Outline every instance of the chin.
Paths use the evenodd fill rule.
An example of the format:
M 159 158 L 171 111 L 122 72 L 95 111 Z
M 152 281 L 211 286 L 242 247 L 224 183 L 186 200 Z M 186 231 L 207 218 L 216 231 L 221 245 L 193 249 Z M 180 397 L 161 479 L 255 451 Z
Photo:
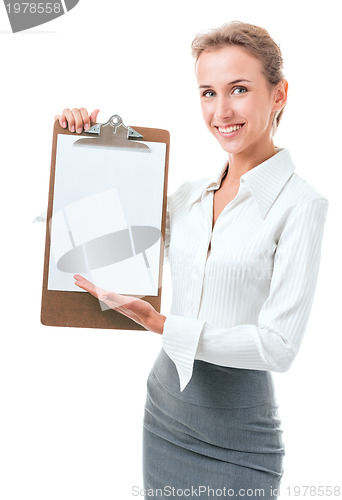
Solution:
M 221 140 L 218 139 L 218 142 L 223 150 L 228 153 L 233 154 L 237 154 L 243 152 L 246 148 L 247 150 L 246 146 L 239 144 L 229 144 L 225 141 Z
M 210 129 L 212 133 L 223 150 L 231 154 L 237 154 L 242 152 L 248 147 L 244 142 L 246 141 L 231 138 L 232 139 L 226 139 L 219 134 L 215 128 L 214 130 Z

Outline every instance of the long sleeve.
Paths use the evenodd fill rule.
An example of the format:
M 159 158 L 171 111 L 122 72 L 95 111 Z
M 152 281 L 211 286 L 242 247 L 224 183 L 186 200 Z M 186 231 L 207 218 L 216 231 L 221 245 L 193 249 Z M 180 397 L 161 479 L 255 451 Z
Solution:
M 319 268 L 323 233 L 328 206 L 328 200 L 322 197 L 300 204 L 290 213 L 279 238 L 275 254 L 269 293 L 259 312 L 257 324 L 238 324 L 229 328 L 217 327 L 209 324 L 203 319 L 185 317 L 171 314 L 167 316 L 162 337 L 164 349 L 176 365 L 182 391 L 191 379 L 194 359 L 202 360 L 217 365 L 248 369 L 267 370 L 282 372 L 290 367 L 299 349 L 309 318 L 314 297 Z

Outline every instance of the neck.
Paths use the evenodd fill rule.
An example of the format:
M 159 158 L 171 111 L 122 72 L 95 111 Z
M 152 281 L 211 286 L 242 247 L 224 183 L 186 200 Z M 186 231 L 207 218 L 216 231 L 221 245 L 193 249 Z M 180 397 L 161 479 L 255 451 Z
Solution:
M 262 163 L 277 153 L 277 152 L 272 140 L 267 146 L 259 147 L 259 148 L 254 146 L 249 149 L 244 151 L 240 153 L 229 153 L 229 167 L 227 175 L 227 179 L 231 182 L 239 182 L 240 178 L 242 175 L 256 166 Z

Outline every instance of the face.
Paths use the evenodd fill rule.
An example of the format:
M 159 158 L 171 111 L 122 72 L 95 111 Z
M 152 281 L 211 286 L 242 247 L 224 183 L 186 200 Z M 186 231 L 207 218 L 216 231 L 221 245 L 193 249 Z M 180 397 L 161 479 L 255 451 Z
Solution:
M 236 154 L 257 148 L 266 147 L 272 143 L 272 124 L 273 112 L 285 105 L 286 94 L 280 90 L 280 94 L 275 90 L 270 90 L 266 78 L 262 73 L 262 62 L 239 46 L 229 46 L 213 51 L 202 52 L 197 61 L 196 72 L 199 88 L 203 115 L 206 125 L 217 139 L 225 151 Z

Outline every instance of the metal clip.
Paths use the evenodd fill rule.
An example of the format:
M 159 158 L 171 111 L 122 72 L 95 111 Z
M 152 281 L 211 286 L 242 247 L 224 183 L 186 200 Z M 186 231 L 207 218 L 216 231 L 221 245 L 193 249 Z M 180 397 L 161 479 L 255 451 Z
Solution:
M 93 138 L 81 138 L 74 143 L 74 146 L 95 147 L 123 148 L 128 149 L 137 149 L 148 152 L 150 151 L 149 147 L 145 144 L 130 140 L 144 137 L 142 135 L 130 127 L 125 126 L 120 116 L 118 115 L 112 115 L 106 123 L 102 124 L 97 124 L 93 126 L 87 131 L 84 132 L 98 136 Z

